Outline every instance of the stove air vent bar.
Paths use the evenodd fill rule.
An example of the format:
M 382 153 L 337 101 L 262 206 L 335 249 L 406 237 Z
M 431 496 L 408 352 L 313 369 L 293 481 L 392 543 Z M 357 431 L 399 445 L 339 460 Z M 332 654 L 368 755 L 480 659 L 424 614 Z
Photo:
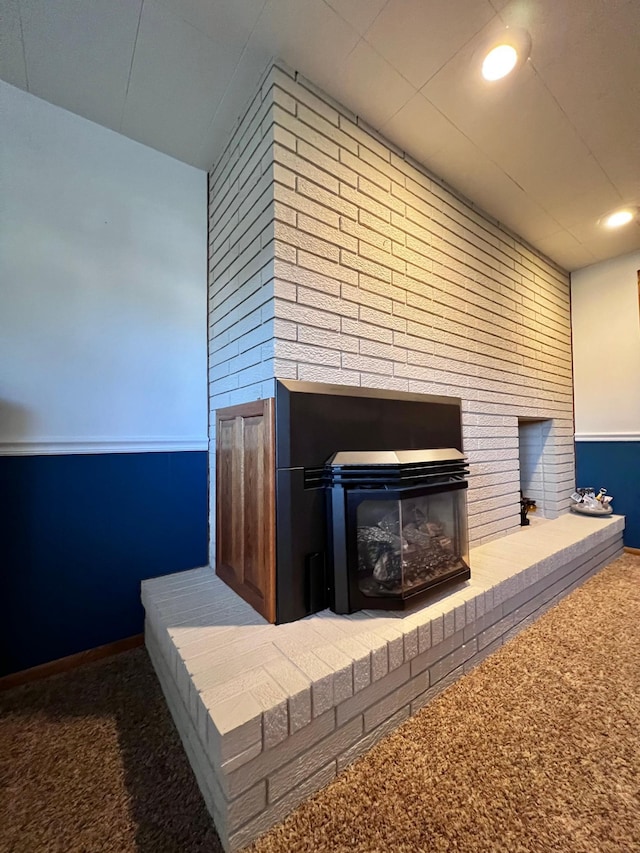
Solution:
M 329 485 L 357 485 L 361 487 L 386 488 L 404 487 L 419 484 L 427 486 L 466 480 L 469 474 L 468 464 L 464 454 L 453 448 L 438 449 L 390 451 L 340 451 L 334 454 L 325 465 L 325 482 Z

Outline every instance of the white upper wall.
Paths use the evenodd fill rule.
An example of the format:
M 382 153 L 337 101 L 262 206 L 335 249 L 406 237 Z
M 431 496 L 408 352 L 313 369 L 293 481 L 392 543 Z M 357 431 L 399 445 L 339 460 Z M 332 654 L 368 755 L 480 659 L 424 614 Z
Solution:
M 640 316 L 638 286 L 638 271 L 640 267 L 640 250 L 575 272 L 571 275 L 575 412 L 575 430 L 577 439 L 593 438 L 640 437 Z
M 117 445 L 154 443 L 181 446 L 207 446 L 206 262 L 207 252 L 207 174 L 0 82 L 2 202 L 0 209 L 0 451 L 24 443 L 27 451 L 41 443 L 107 442 Z

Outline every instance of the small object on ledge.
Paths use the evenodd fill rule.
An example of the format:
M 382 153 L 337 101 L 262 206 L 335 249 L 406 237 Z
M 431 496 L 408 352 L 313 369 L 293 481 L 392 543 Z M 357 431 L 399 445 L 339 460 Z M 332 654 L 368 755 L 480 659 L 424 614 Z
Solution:
M 570 496 L 574 502 L 570 507 L 570 510 L 575 513 L 591 516 L 607 516 L 612 514 L 613 510 L 611 504 L 612 496 L 607 495 L 607 489 L 601 488 L 597 495 L 592 487 L 578 489 Z
M 599 509 L 593 507 L 589 505 L 581 504 L 574 504 L 569 508 L 573 513 L 594 516 L 606 516 L 611 515 L 613 511 L 611 506 L 606 506 Z
M 526 526 L 530 525 L 530 521 L 527 517 L 528 512 L 535 512 L 537 508 L 534 500 L 524 497 L 522 491 L 520 491 L 520 506 L 521 526 Z

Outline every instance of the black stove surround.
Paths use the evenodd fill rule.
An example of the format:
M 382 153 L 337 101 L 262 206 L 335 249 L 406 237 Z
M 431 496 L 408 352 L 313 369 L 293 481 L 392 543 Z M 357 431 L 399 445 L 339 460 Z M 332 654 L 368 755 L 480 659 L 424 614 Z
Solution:
M 291 622 L 330 606 L 338 613 L 373 607 L 397 609 L 445 583 L 461 582 L 470 576 L 466 551 L 465 468 L 462 455 L 460 399 L 277 379 L 275 395 L 276 487 L 276 623 Z M 448 458 L 426 459 L 401 455 L 365 475 L 366 483 L 344 487 L 344 479 L 349 477 L 349 465 L 327 465 L 339 453 L 365 453 L 436 450 L 446 448 Z M 334 525 L 327 525 L 327 510 L 334 515 L 336 487 L 352 493 L 345 505 L 345 526 L 352 510 L 354 535 L 344 535 L 347 563 L 336 561 Z M 455 470 L 440 470 L 437 477 L 423 478 L 424 473 L 435 475 L 434 465 Z M 402 560 L 390 547 L 399 537 Z M 388 544 L 377 546 L 371 541 L 386 535 Z M 389 477 L 391 482 L 374 484 L 371 479 Z

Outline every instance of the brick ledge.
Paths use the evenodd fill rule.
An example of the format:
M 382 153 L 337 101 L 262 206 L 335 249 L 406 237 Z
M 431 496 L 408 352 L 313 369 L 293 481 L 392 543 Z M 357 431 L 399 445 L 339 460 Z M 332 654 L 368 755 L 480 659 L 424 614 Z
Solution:
M 189 759 L 207 769 L 195 775 L 207 779 L 205 798 L 227 850 L 237 850 L 292 810 L 302 799 L 325 784 L 376 741 L 444 689 L 622 551 L 623 518 L 593 519 L 566 515 L 553 521 L 539 521 L 509 536 L 475 548 L 471 553 L 472 579 L 457 590 L 405 615 L 367 611 L 347 617 L 324 612 L 289 625 L 270 626 L 205 568 L 143 582 L 143 600 L 147 617 L 147 643 L 165 691 L 174 697 L 169 704 L 184 741 L 188 731 Z

